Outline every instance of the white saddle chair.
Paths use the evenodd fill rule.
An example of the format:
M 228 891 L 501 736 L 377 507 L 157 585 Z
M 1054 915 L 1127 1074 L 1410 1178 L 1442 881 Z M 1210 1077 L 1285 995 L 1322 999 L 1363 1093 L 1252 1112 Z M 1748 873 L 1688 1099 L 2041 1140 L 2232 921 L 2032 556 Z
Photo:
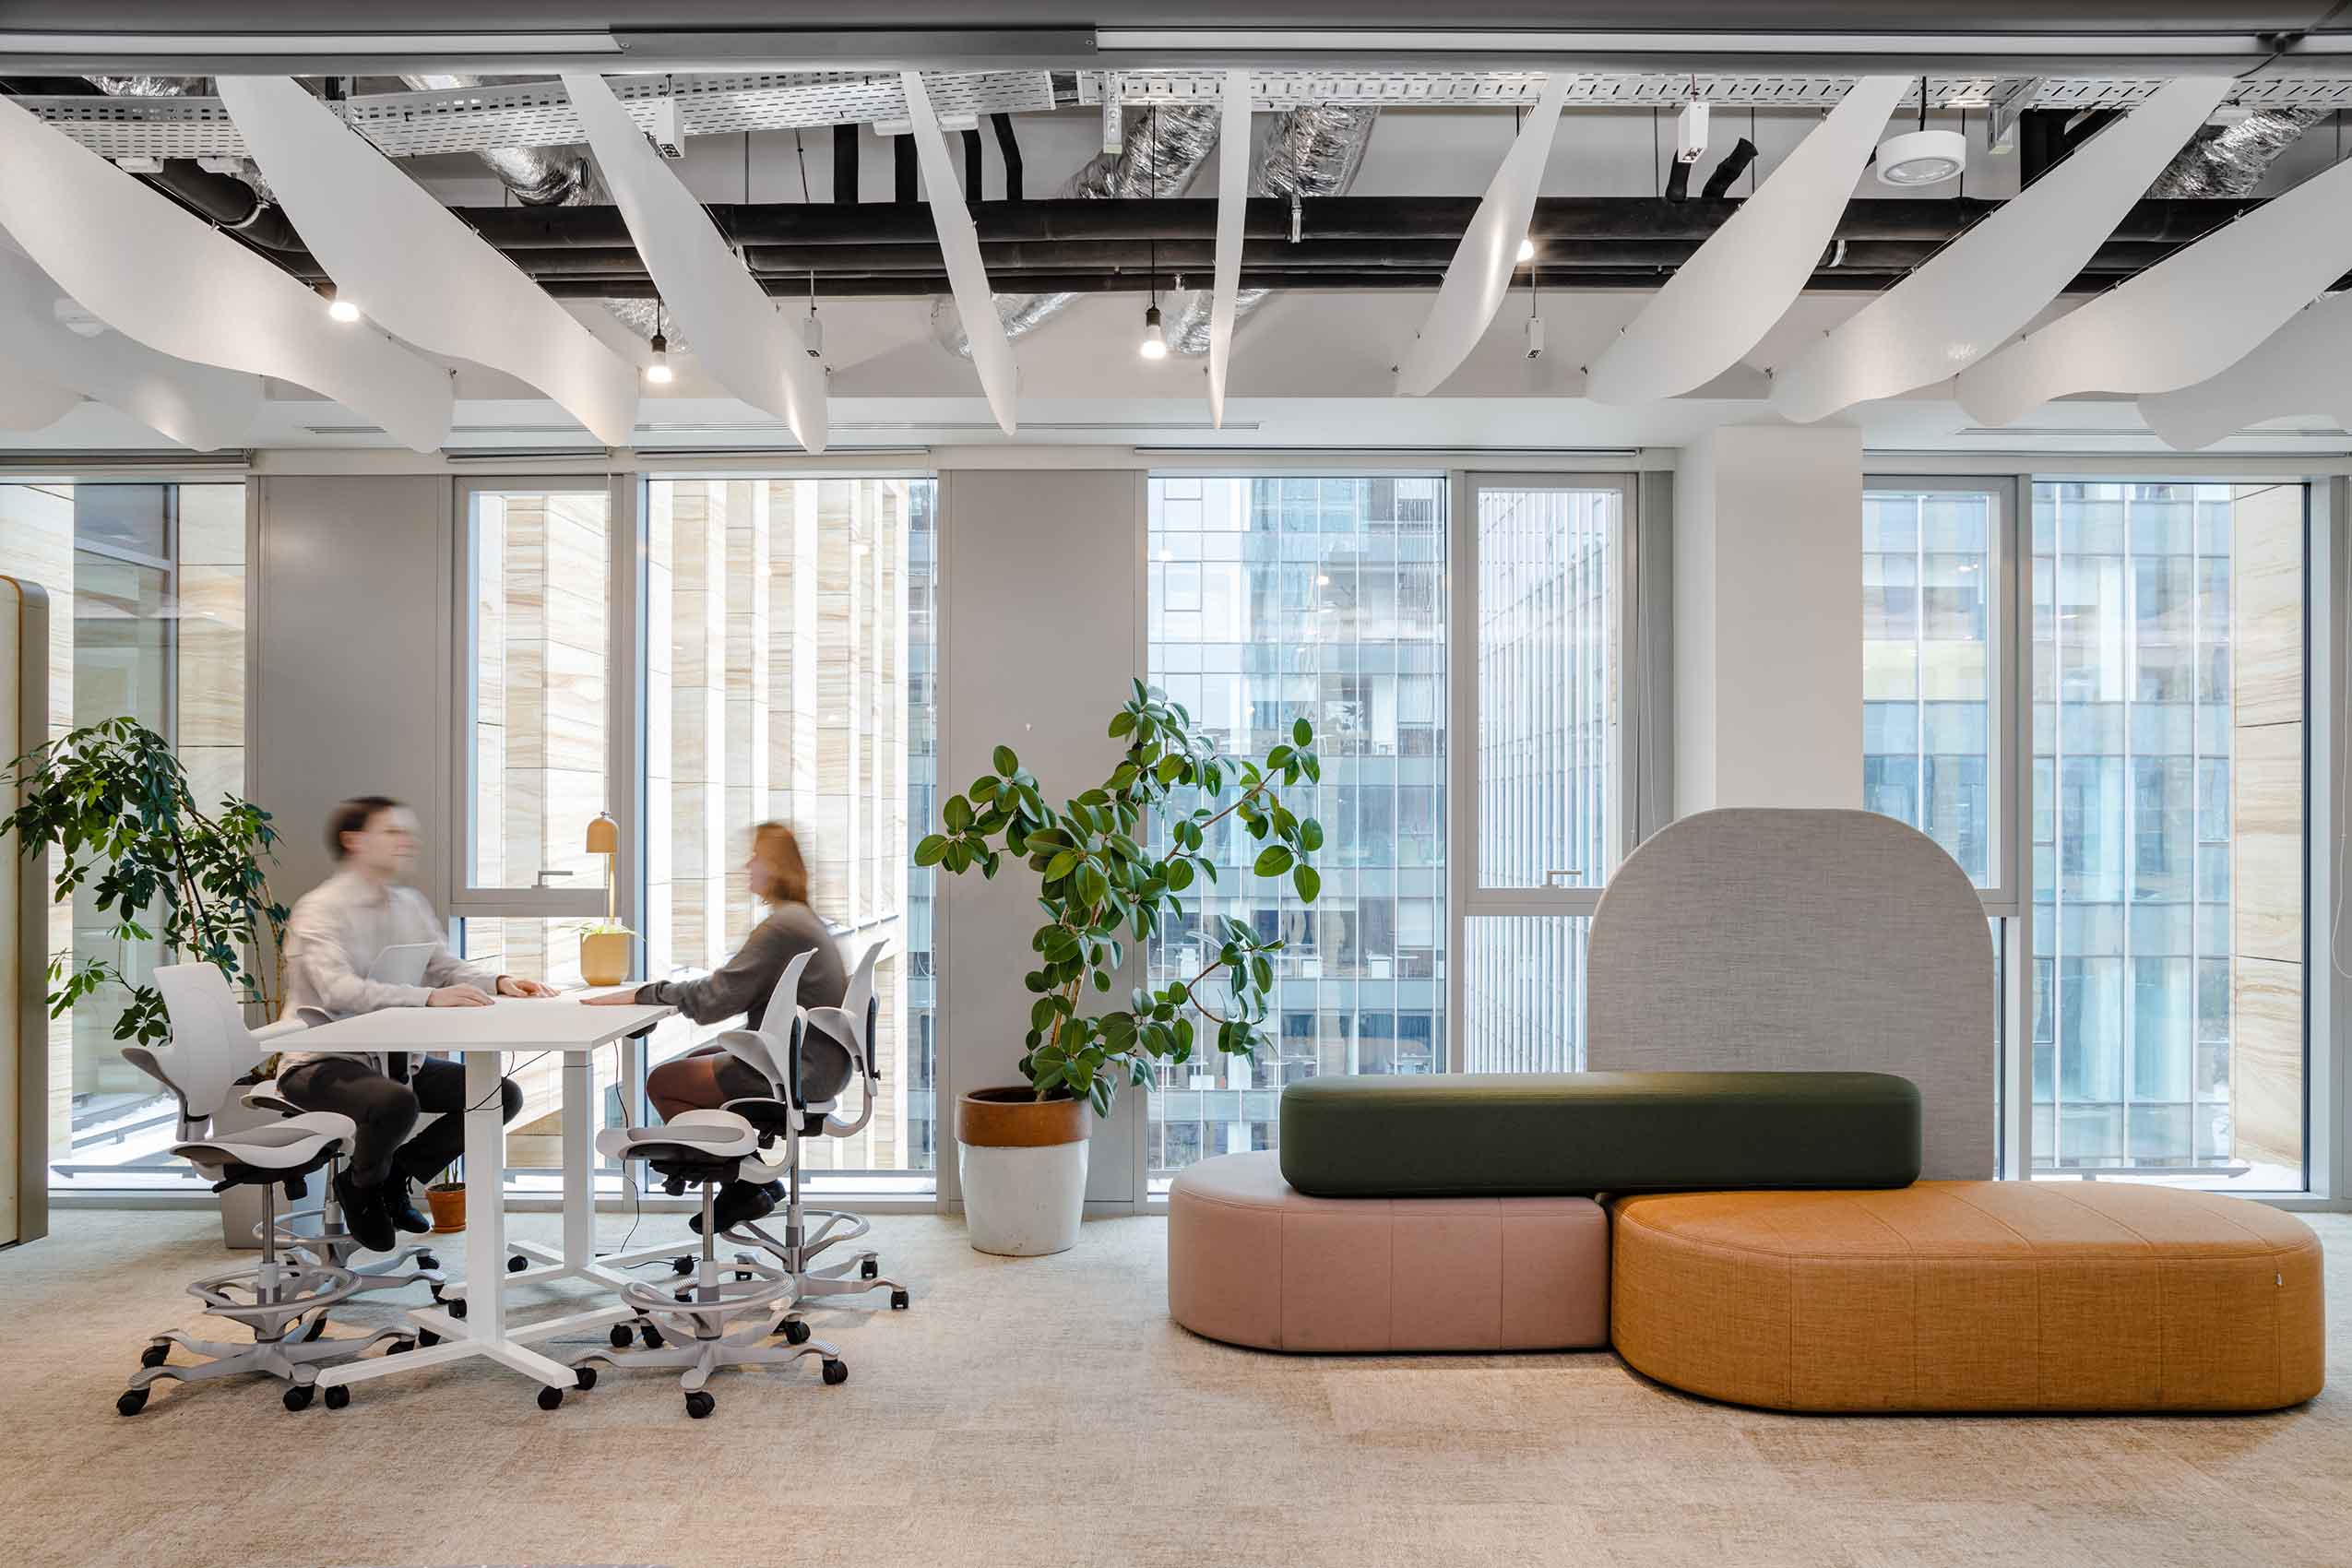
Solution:
M 709 1416 L 717 1402 L 704 1385 L 720 1367 L 786 1364 L 806 1355 L 821 1356 L 823 1382 L 835 1385 L 847 1381 L 848 1370 L 836 1347 L 822 1341 L 765 1344 L 778 1315 L 790 1305 L 794 1283 L 783 1269 L 742 1258 L 723 1270 L 716 1258 L 715 1195 L 719 1186 L 736 1179 L 760 1183 L 776 1179 L 790 1146 L 735 1111 L 690 1111 L 662 1126 L 606 1129 L 595 1139 L 598 1151 L 607 1158 L 645 1160 L 676 1194 L 692 1185 L 701 1188 L 702 1244 L 694 1283 L 673 1288 L 632 1281 L 618 1293 L 636 1316 L 611 1330 L 612 1349 L 591 1350 L 572 1362 L 582 1390 L 594 1387 L 598 1360 L 618 1368 L 679 1369 L 686 1410 L 695 1420 Z M 633 1332 L 643 1338 L 643 1349 L 627 1349 Z
M 288 1382 L 282 1403 L 292 1411 L 311 1404 L 318 1365 L 390 1340 L 394 1350 L 410 1350 L 417 1342 L 406 1330 L 386 1327 L 362 1337 L 321 1338 L 330 1309 L 359 1291 L 352 1272 L 302 1253 L 289 1260 L 279 1254 L 275 1195 L 281 1185 L 299 1196 L 304 1175 L 324 1166 L 349 1145 L 356 1130 L 349 1116 L 322 1112 L 302 1113 L 235 1134 L 211 1135 L 207 1127 L 241 1076 L 264 1057 L 263 1041 L 301 1029 L 298 1021 L 249 1031 L 224 976 L 209 964 L 164 966 L 154 972 L 173 1032 L 169 1046 L 125 1046 L 124 1058 L 168 1087 L 180 1102 L 183 1140 L 172 1149 L 212 1181 L 216 1191 L 248 1183 L 263 1189 L 262 1259 L 256 1266 L 204 1277 L 188 1286 L 207 1314 L 236 1322 L 252 1333 L 251 1344 L 211 1342 L 175 1329 L 154 1336 L 116 1408 L 125 1417 L 140 1413 L 158 1380 L 199 1382 L 254 1372 Z M 168 1361 L 174 1345 L 202 1359 L 193 1366 Z M 336 1386 L 326 1393 L 330 1408 L 348 1403 L 349 1390 Z
M 853 1136 L 870 1123 L 880 1085 L 873 1042 L 878 1008 L 873 976 L 885 944 L 876 942 L 862 955 L 839 1007 L 799 1008 L 799 983 L 810 956 L 796 956 L 780 978 L 757 1030 L 727 1030 L 716 1042 L 762 1075 L 769 1083 L 771 1101 L 790 1108 L 779 1127 L 788 1140 L 787 1195 L 780 1236 L 754 1221 L 729 1229 L 730 1241 L 765 1250 L 794 1280 L 794 1304 L 776 1327 L 793 1344 L 804 1342 L 811 1333 L 798 1310 L 811 1301 L 888 1289 L 891 1309 L 907 1310 L 911 1296 L 903 1283 L 881 1275 L 876 1253 L 862 1248 L 819 1265 L 818 1255 L 870 1234 L 871 1221 L 848 1210 L 805 1208 L 802 1192 L 801 1146 L 807 1138 Z M 853 1078 L 863 1081 L 863 1104 L 854 1119 L 844 1119 L 836 1109 Z M 739 1264 L 752 1261 L 749 1253 L 737 1253 Z M 731 1102 L 730 1110 L 745 1110 L 744 1102 Z M 676 1260 L 683 1274 L 691 1260 Z

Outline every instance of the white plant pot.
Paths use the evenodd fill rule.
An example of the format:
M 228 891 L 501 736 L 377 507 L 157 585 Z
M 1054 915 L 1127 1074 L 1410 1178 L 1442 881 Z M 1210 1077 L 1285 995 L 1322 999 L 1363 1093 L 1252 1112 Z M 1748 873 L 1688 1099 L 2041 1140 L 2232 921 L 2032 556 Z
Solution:
M 1014 1256 L 1045 1255 L 1070 1250 L 1079 1239 L 1088 1164 L 1090 1117 L 1085 1103 L 1067 1100 L 1035 1101 L 1025 1087 L 981 1090 L 960 1098 L 957 1106 L 958 1166 L 969 1241 L 978 1252 Z
M 1091 1140 L 1039 1147 L 959 1146 L 959 1168 L 969 1241 L 974 1250 L 998 1255 L 1032 1256 L 1065 1252 L 1075 1245 L 1080 1230 Z

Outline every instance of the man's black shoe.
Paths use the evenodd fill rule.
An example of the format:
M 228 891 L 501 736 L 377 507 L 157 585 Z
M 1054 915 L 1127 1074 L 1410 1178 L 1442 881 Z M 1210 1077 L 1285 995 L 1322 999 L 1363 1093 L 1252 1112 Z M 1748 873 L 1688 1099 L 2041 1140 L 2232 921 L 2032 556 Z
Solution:
M 384 1187 L 357 1187 L 349 1170 L 337 1174 L 332 1182 L 340 1209 L 343 1225 L 366 1251 L 391 1252 L 398 1243 L 392 1218 L 384 1206 Z
M 414 1234 L 425 1234 L 433 1229 L 431 1220 L 416 1207 L 411 1198 L 410 1178 L 396 1170 L 380 1189 L 385 1210 L 395 1226 L 400 1230 Z

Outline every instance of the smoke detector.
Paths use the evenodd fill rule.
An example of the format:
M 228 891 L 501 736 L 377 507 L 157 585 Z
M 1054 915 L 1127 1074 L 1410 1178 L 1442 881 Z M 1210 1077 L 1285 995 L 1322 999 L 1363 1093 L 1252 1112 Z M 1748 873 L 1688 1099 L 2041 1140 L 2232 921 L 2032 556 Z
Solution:
M 1935 184 L 1954 177 L 1966 169 L 1967 148 L 1966 137 L 1958 131 L 1923 128 L 1898 134 L 1879 144 L 1876 153 L 1877 178 L 1883 184 L 1898 187 L 1914 187 Z

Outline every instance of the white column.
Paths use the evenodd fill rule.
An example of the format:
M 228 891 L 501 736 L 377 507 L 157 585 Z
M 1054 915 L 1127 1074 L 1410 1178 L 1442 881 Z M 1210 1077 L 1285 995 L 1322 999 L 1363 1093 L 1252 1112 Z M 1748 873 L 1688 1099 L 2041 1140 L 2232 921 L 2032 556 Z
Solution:
M 1676 802 L 1678 814 L 1734 805 L 1859 808 L 1862 801 L 1861 437 L 1855 428 L 1737 427 L 1716 430 L 1685 447 L 1677 469 L 1674 513 L 1674 667 Z

